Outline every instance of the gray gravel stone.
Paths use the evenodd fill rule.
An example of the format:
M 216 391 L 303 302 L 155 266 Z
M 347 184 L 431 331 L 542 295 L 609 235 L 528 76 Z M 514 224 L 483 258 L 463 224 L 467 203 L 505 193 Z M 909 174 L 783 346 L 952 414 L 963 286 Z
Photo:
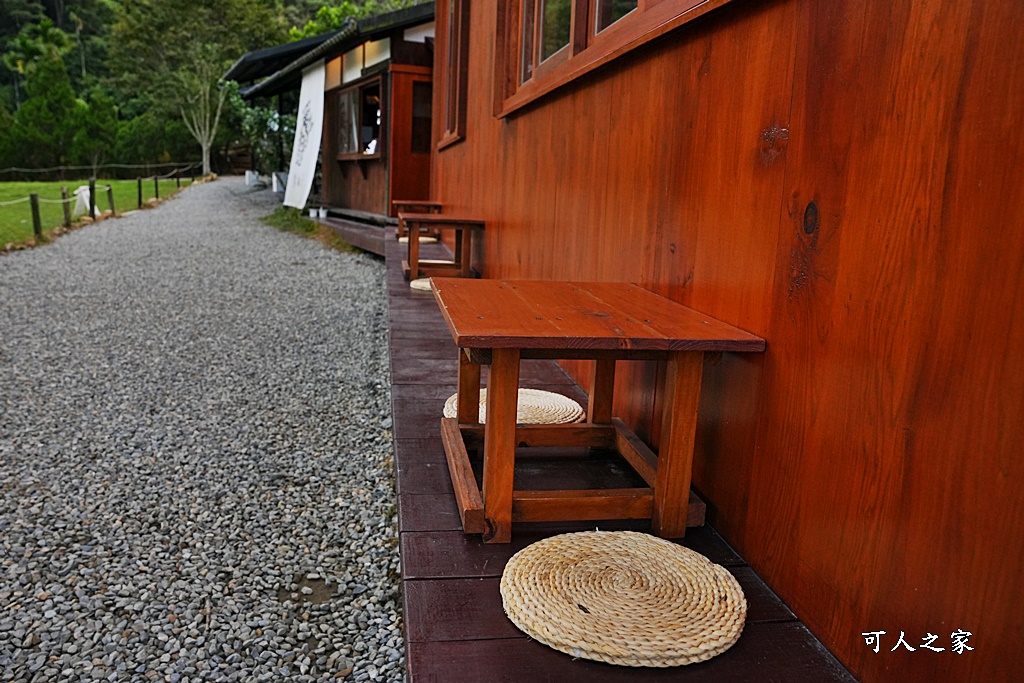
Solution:
M 251 681 L 402 680 L 404 676 L 393 477 L 387 368 L 387 315 L 383 263 L 364 255 L 340 254 L 258 222 L 278 204 L 269 191 L 250 191 L 236 178 L 190 188 L 159 208 L 75 231 L 50 245 L 0 258 L 0 681 Z M 297 584 L 315 578 L 331 588 L 324 604 Z

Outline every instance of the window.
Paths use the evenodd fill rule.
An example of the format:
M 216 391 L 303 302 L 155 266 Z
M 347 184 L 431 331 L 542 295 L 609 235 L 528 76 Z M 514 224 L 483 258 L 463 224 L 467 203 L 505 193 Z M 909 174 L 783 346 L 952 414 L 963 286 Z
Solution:
M 337 94 L 337 158 L 342 159 L 380 157 L 382 148 L 381 133 L 382 127 L 381 82 L 379 78 L 363 85 L 342 91 Z
M 432 106 L 432 84 L 428 81 L 414 81 L 412 85 L 412 107 L 411 152 L 417 154 L 429 154 L 431 150 Z
M 445 127 L 444 135 L 438 146 L 439 149 L 463 139 L 465 132 L 467 93 L 468 85 L 468 67 L 467 62 L 469 43 L 469 0 L 449 0 L 447 13 L 445 15 L 445 53 L 446 57 L 444 117 Z
M 533 100 L 633 49 L 729 1 L 725 0 L 503 0 L 500 8 L 497 52 L 499 61 L 495 98 L 495 114 L 503 117 Z
M 525 82 L 531 79 L 534 73 L 541 64 L 546 64 L 553 60 L 560 63 L 566 58 L 571 35 L 573 0 L 526 0 L 523 4 L 522 45 L 520 52 L 521 69 L 520 82 Z

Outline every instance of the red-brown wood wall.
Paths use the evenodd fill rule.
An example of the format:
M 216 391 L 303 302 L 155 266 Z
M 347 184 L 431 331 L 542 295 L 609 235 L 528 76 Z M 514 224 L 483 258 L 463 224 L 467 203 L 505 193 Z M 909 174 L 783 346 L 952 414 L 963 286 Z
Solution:
M 853 673 L 865 681 L 1014 680 L 1023 666 L 1024 464 L 1024 52 L 1019 45 L 1024 5 L 1014 0 L 961 1 L 763 0 L 731 3 L 552 93 L 505 120 L 492 116 L 496 3 L 472 3 L 466 140 L 435 153 L 431 191 L 447 208 L 486 217 L 485 277 L 633 281 L 768 339 L 764 355 L 726 354 L 707 358 L 693 483 L 709 502 L 709 519 Z M 658 436 L 649 415 L 660 406 L 656 366 L 619 364 L 617 412 L 656 444 Z M 441 136 L 445 1 L 439 1 L 435 139 Z M 973 651 L 950 653 L 950 633 L 968 630 Z M 866 645 L 861 632 L 885 630 L 879 654 Z M 915 652 L 890 651 L 902 631 Z M 942 653 L 918 648 L 929 632 Z

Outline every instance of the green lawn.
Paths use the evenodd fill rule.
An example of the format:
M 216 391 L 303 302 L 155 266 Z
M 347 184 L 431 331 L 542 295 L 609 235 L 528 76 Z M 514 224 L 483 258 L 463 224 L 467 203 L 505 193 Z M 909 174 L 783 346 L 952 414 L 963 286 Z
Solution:
M 70 208 L 74 209 L 74 190 L 81 185 L 88 185 L 88 181 L 66 181 L 62 182 L 0 182 L 0 204 L 27 197 L 32 193 L 38 193 L 41 200 L 59 200 L 61 196 L 61 185 L 67 186 L 72 202 Z M 0 248 L 9 243 L 21 243 L 34 236 L 30 202 L 26 201 L 17 204 L 0 206 Z M 97 180 L 97 206 L 100 211 L 109 209 L 106 186 L 110 184 L 113 188 L 115 208 L 119 213 L 138 208 L 137 180 Z M 40 201 L 40 212 L 43 231 L 63 224 L 63 212 L 60 204 Z M 160 179 L 159 192 L 161 198 L 171 196 L 177 189 L 176 179 Z M 155 196 L 154 180 L 143 180 L 143 203 Z M 183 189 L 191 182 L 185 177 L 181 182 Z

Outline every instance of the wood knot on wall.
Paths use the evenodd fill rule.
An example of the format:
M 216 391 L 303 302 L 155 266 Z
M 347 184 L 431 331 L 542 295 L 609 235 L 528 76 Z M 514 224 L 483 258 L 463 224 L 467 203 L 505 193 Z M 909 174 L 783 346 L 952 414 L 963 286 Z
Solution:
M 783 154 L 788 144 L 789 136 L 789 128 L 774 122 L 767 128 L 762 131 L 759 147 L 759 154 L 761 165 L 767 168 L 774 164 Z

